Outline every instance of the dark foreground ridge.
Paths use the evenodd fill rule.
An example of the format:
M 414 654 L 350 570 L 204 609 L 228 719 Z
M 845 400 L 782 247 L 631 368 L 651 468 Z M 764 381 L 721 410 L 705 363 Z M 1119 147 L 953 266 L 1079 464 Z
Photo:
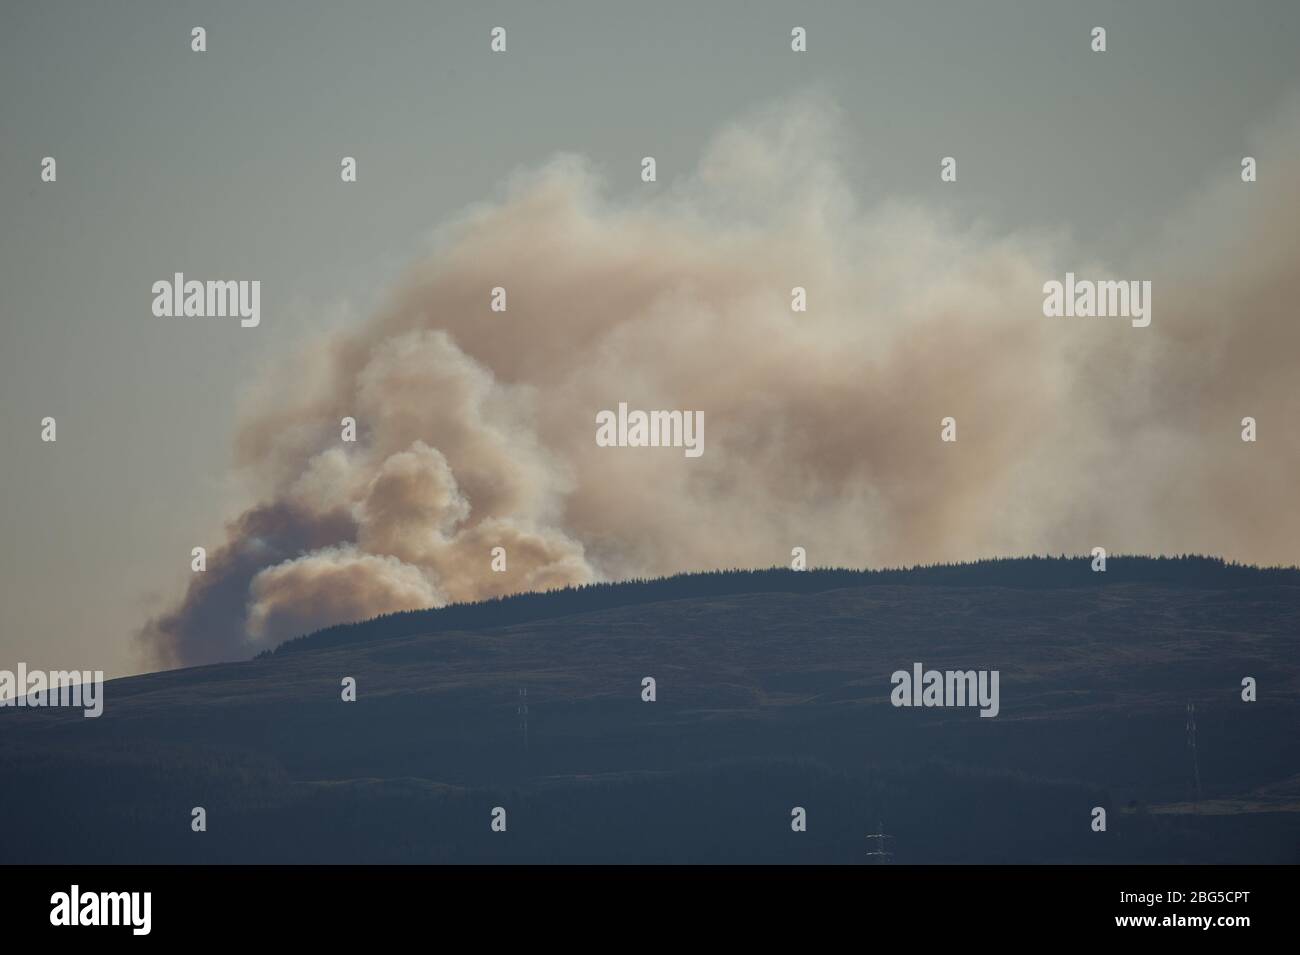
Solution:
M 106 683 L 99 719 L 68 709 L 0 709 L 0 862 L 610 862 L 1233 863 L 1300 862 L 1300 580 L 1295 570 L 1262 570 L 1205 559 L 1110 558 L 1103 574 L 1078 558 L 998 561 L 901 571 L 766 571 L 709 574 L 586 588 L 402 615 L 324 631 L 255 660 L 144 675 Z M 890 675 L 913 668 L 999 671 L 1001 696 L 996 718 L 967 707 L 895 707 Z M 191 830 L 194 808 L 206 810 L 207 831 Z M 1256 702 L 1241 698 L 1245 677 L 1257 683 Z M 1096 807 L 1107 811 L 1106 832 L 1092 830 Z M 806 811 L 807 831 L 792 830 L 796 808 Z M 506 831 L 491 829 L 496 808 L 506 811 Z M 341 686 L 355 680 L 356 702 L 344 701 Z M 655 701 L 642 698 L 645 678 L 655 680 Z M 893 857 L 867 854 L 883 844 Z
M 762 593 L 808 594 L 843 588 L 885 585 L 1042 588 L 1091 587 L 1121 583 L 1145 583 L 1194 588 L 1300 585 L 1300 569 L 1293 567 L 1257 567 L 1206 556 L 1190 555 L 1174 557 L 1108 557 L 1106 573 L 1091 572 L 1091 557 L 1043 556 L 987 559 L 963 563 L 879 569 L 819 568 L 796 572 L 787 568 L 733 569 L 562 588 L 540 593 L 530 592 L 485 601 L 383 615 L 362 622 L 334 625 L 290 640 L 261 655 L 301 651 L 364 641 L 456 630 L 475 630 L 561 617 L 571 614 L 671 600 Z

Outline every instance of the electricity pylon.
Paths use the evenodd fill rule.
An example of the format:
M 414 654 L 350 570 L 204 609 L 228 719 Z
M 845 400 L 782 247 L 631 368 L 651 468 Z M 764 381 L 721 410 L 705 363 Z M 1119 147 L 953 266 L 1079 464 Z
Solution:
M 1196 739 L 1195 707 L 1193 703 L 1188 702 L 1186 721 L 1187 744 L 1191 751 L 1193 768 L 1194 788 L 1194 803 L 1199 803 L 1202 797 L 1199 770 L 1199 762 Z
M 883 823 L 878 823 L 878 832 L 865 836 L 871 848 L 866 854 L 873 864 L 888 864 L 895 854 L 889 849 L 890 842 L 894 837 L 883 832 Z

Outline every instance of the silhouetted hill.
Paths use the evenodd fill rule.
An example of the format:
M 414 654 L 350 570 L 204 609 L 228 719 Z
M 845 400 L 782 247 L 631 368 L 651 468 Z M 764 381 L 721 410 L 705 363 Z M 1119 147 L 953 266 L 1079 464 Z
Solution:
M 1111 557 L 1104 574 L 1091 571 L 1091 558 L 1058 556 L 986 559 L 972 562 L 883 569 L 816 568 L 798 572 L 785 568 L 723 570 L 562 588 L 540 593 L 525 593 L 473 603 L 384 615 L 361 622 L 332 626 L 289 640 L 266 654 L 321 648 L 354 642 L 452 630 L 473 630 L 559 617 L 575 613 L 670 600 L 754 593 L 814 593 L 846 587 L 897 585 L 993 586 L 1022 588 L 1093 587 L 1123 583 L 1147 583 L 1196 588 L 1300 585 L 1300 568 L 1260 568 L 1197 555 L 1173 557 Z
M 66 710 L 0 709 L 0 861 L 865 862 L 866 835 L 884 824 L 901 862 L 1296 862 L 1300 855 L 1300 583 L 1294 570 L 1261 571 L 1210 560 L 1110 559 L 1104 575 L 1076 557 L 868 573 L 844 571 L 721 573 L 588 588 L 392 617 L 318 633 L 256 660 L 138 676 L 108 683 L 101 719 Z M 1000 671 L 1000 713 L 983 719 L 975 708 L 893 707 L 890 675 L 920 662 L 926 668 Z M 1187 731 L 1189 703 L 1196 705 L 1196 771 Z M 208 832 L 189 829 L 194 806 L 208 810 Z M 1107 832 L 1090 829 L 1095 806 L 1108 809 Z M 791 831 L 792 808 L 807 810 L 807 832 Z M 1258 681 L 1258 701 L 1241 700 L 1244 677 Z M 340 699 L 343 678 L 356 679 L 357 702 Z M 507 832 L 491 831 L 491 811 L 508 812 Z M 656 679 L 656 701 L 641 699 L 644 677 Z

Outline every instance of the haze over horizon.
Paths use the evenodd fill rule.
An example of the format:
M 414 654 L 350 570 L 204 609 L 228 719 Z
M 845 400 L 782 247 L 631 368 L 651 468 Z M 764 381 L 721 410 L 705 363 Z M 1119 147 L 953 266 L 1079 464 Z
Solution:
M 309 629 L 381 613 L 570 583 L 725 567 L 781 565 L 801 545 L 813 565 L 882 566 L 1034 553 L 1205 553 L 1257 564 L 1297 563 L 1300 394 L 1292 383 L 1300 338 L 1292 313 L 1300 276 L 1300 71 L 1289 45 L 1300 10 L 1263 4 L 1253 20 L 1206 3 L 1035 10 L 828 6 L 808 16 L 809 53 L 789 53 L 790 10 L 767 3 L 696 11 L 698 29 L 589 14 L 562 31 L 540 10 L 425 11 L 427 37 L 394 29 L 415 7 L 311 17 L 305 7 L 210 13 L 161 7 L 142 34 L 103 12 L 17 11 L 0 41 L 0 74 L 13 99 L 0 142 L 10 228 L 2 230 L 5 560 L 0 578 L 0 643 L 5 659 L 122 672 L 245 657 Z M 153 317 L 149 286 L 179 271 L 200 279 L 260 279 L 262 324 Z M 618 406 L 702 411 L 706 452 L 597 447 L 594 415 Z M 1152 281 L 1152 321 L 1043 317 L 1043 283 L 1065 276 Z M 157 71 L 175 75 L 128 117 L 119 103 Z M 510 53 L 494 61 L 486 34 L 499 20 L 510 29 Z M 211 50 L 193 58 L 185 37 L 204 21 Z M 1108 26 L 1110 51 L 1087 52 L 1092 21 Z M 39 183 L 40 156 L 59 157 L 58 183 Z M 358 66 L 364 36 L 392 52 Z M 357 156 L 358 182 L 339 182 L 340 157 Z M 58 443 L 39 443 L 42 416 L 58 418 Z M 1259 158 L 1259 182 L 1241 182 L 1240 157 Z M 957 157 L 958 181 L 939 182 L 940 158 Z M 657 157 L 658 183 L 640 181 L 643 155 Z M 208 548 L 208 571 L 189 572 L 194 545 Z M 1239 440 L 1245 415 L 1260 422 L 1256 444 Z M 339 441 L 343 416 L 356 417 L 357 443 Z M 791 312 L 793 286 L 807 288 L 808 312 Z M 940 419 L 952 415 L 959 440 L 940 442 Z M 506 547 L 508 571 L 490 569 L 492 547 Z M 495 286 L 508 289 L 507 311 L 488 308 Z M 623 78 L 615 90 L 590 80 L 613 69 Z M 247 63 L 283 58 L 273 78 Z

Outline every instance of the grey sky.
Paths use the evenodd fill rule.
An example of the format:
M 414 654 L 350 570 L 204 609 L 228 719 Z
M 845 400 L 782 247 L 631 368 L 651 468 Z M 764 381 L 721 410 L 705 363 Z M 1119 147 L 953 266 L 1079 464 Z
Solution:
M 711 134 L 752 107 L 809 87 L 825 90 L 843 109 L 854 144 L 853 184 L 865 199 L 896 195 L 944 200 L 962 223 L 979 218 L 993 230 L 1066 230 L 1087 250 L 1132 253 L 1211 175 L 1234 175 L 1248 136 L 1300 83 L 1300 5 L 1288 2 L 827 3 L 447 3 L 8 3 L 0 15 L 0 421 L 0 666 L 101 668 L 115 676 L 138 668 L 131 635 L 187 581 L 190 547 L 217 541 L 222 522 L 248 500 L 230 468 L 232 431 L 239 401 L 303 337 L 360 318 L 442 218 L 497 191 L 513 168 L 538 165 L 559 150 L 591 156 L 617 191 L 636 189 L 639 157 L 656 155 L 661 183 L 691 169 Z M 174 273 L 262 280 L 262 324 L 169 323 L 150 314 L 150 284 Z M 943 192 L 935 171 L 940 155 L 960 157 L 960 188 Z M 344 189 L 337 176 L 342 155 L 357 156 L 361 181 Z M 509 29 L 509 54 L 490 56 L 487 31 L 497 24 Z M 1089 28 L 1109 29 L 1109 53 L 1088 53 Z M 809 53 L 789 53 L 791 26 L 808 28 Z M 208 53 L 189 52 L 190 27 L 208 29 Z M 58 444 L 40 443 L 39 420 L 58 418 Z M 59 182 L 41 184 L 39 161 L 55 156 Z

